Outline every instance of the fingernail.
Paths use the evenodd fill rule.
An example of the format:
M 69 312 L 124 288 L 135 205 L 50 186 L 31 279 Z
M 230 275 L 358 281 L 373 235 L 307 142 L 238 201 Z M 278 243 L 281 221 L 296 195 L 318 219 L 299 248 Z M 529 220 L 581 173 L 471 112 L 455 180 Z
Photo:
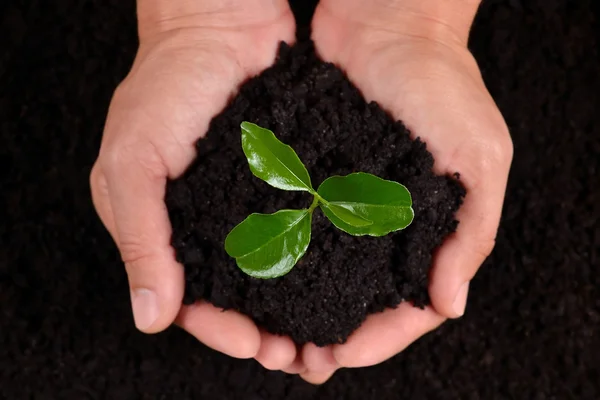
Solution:
M 150 327 L 158 318 L 160 313 L 158 302 L 158 298 L 155 292 L 144 288 L 140 288 L 132 290 L 131 295 L 132 308 L 134 317 L 134 321 L 137 328 L 138 329 L 143 331 Z
M 458 291 L 453 303 L 453 310 L 459 317 L 463 315 L 465 311 L 467 299 L 469 288 L 469 282 L 464 282 L 461 286 Z

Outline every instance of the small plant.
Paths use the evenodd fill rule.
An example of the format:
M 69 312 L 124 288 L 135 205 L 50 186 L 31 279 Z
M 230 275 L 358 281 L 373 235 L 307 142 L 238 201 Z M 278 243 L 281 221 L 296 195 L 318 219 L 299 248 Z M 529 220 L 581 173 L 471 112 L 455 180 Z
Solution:
M 262 279 L 279 277 L 288 273 L 305 253 L 311 240 L 312 213 L 318 206 L 335 226 L 343 231 L 356 236 L 366 235 L 379 237 L 406 228 L 414 218 L 411 196 L 407 188 L 399 183 L 383 179 L 371 174 L 359 172 L 343 176 L 331 176 L 314 191 L 308 172 L 293 149 L 276 138 L 273 132 L 245 121 L 241 125 L 243 150 L 253 174 L 274 187 L 290 191 L 306 191 L 313 195 L 313 201 L 308 209 L 296 210 L 281 210 L 271 214 L 253 213 L 230 231 L 225 241 L 225 251 L 236 260 L 238 267 L 248 275 Z

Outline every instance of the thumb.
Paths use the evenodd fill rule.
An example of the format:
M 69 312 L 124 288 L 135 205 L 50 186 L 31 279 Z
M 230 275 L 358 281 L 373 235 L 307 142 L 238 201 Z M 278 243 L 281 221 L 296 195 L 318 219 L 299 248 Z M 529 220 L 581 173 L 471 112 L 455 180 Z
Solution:
M 91 186 L 94 203 L 100 217 L 112 236 L 118 247 L 127 272 L 130 289 L 132 310 L 136 327 L 143 332 L 152 333 L 162 331 L 174 321 L 181 307 L 184 290 L 184 274 L 182 266 L 175 260 L 174 252 L 170 244 L 171 236 L 171 227 L 164 199 L 167 175 L 167 168 L 156 148 L 149 139 L 135 133 L 138 128 L 144 131 L 150 127 L 135 126 L 123 121 L 140 120 L 133 118 L 114 118 L 116 113 L 109 113 L 105 135 L 115 137 L 135 137 L 135 140 L 122 140 L 114 145 L 108 145 L 103 147 L 91 175 Z M 122 130 L 131 135 L 119 135 Z
M 152 333 L 162 331 L 172 323 L 177 315 L 181 306 L 184 288 L 183 268 L 176 262 L 170 243 L 171 229 L 163 199 L 166 179 L 158 157 L 149 146 L 142 146 L 141 149 L 125 148 L 105 157 L 101 156 L 92 173 L 92 191 L 95 205 L 102 220 L 107 227 L 117 244 L 128 275 L 130 289 L 132 310 L 136 327 L 143 332 Z
M 182 44 L 181 40 L 189 38 L 176 37 L 141 46 L 130 73 L 116 90 L 110 105 L 100 151 L 92 179 L 92 193 L 95 193 L 94 202 L 101 218 L 116 242 L 125 265 L 130 285 L 132 310 L 137 328 L 146 333 L 159 332 L 173 323 L 181 308 L 184 291 L 184 269 L 176 260 L 174 250 L 170 244 L 172 229 L 164 200 L 167 178 L 180 176 L 195 156 L 195 142 L 200 132 L 206 132 L 210 117 L 225 105 L 232 85 L 242 79 L 244 70 L 216 48 L 202 46 L 197 43 L 212 43 L 201 37 Z M 198 44 L 196 50 L 192 44 Z

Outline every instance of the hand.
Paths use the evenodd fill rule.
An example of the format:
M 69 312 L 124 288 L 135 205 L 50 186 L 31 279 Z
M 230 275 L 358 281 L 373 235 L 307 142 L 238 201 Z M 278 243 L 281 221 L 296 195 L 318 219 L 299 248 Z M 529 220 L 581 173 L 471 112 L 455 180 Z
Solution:
M 407 125 L 414 135 L 422 137 L 435 159 L 435 172 L 449 174 L 460 172 L 462 184 L 467 188 L 466 200 L 456 216 L 460 222 L 456 233 L 446 240 L 435 256 L 429 287 L 432 306 L 423 311 L 405 303 L 396 309 L 373 315 L 342 345 L 335 345 L 324 348 L 308 345 L 302 350 L 302 359 L 307 370 L 302 375 L 308 382 L 323 383 L 340 367 L 359 367 L 377 364 L 401 351 L 422 335 L 436 328 L 447 318 L 455 318 L 464 314 L 469 282 L 494 246 L 512 155 L 512 144 L 505 122 L 485 86 L 475 61 L 466 46 L 470 27 L 479 2 L 475 0 L 392 0 L 368 2 L 360 0 L 321 0 L 313 21 L 313 38 L 320 56 L 342 67 L 368 100 L 374 100 Z
M 170 242 L 171 228 L 164 201 L 166 179 L 180 176 L 196 155 L 195 143 L 200 135 L 206 132 L 212 117 L 222 110 L 231 94 L 243 80 L 271 65 L 275 58 L 280 40 L 293 43 L 295 30 L 293 16 L 285 0 L 262 0 L 174 2 L 170 0 L 139 0 L 138 5 L 140 47 L 131 71 L 117 89 L 111 102 L 99 155 L 90 177 L 94 204 L 101 219 L 117 244 L 125 264 L 131 290 L 132 305 L 136 327 L 146 333 L 160 332 L 175 322 L 207 345 L 230 356 L 241 358 L 255 357 L 268 368 L 285 368 L 296 358 L 296 348 L 289 338 L 282 338 L 260 332 L 250 319 L 232 311 L 224 312 L 204 302 L 181 308 L 184 289 L 183 267 L 176 262 Z

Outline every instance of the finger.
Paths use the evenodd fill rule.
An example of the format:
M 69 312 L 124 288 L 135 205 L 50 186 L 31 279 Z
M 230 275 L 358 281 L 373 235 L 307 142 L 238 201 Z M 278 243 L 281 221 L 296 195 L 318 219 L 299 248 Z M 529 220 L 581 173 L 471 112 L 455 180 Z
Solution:
M 316 385 L 320 385 L 324 383 L 332 377 L 335 372 L 335 370 L 328 372 L 307 372 L 300 374 L 300 377 L 307 382 Z
M 171 324 L 179 311 L 183 296 L 183 268 L 175 260 L 173 250 L 170 245 L 171 229 L 165 205 L 163 201 L 167 175 L 165 166 L 153 145 L 148 142 L 141 141 L 132 145 L 119 147 L 100 156 L 101 168 L 105 175 L 113 218 L 116 240 L 128 275 L 131 292 L 131 301 L 136 327 L 143 332 L 150 333 L 161 331 Z
M 302 359 L 308 371 L 312 373 L 326 373 L 330 374 L 339 368 L 339 365 L 333 355 L 332 346 L 319 347 L 312 343 L 306 343 L 302 350 Z
M 275 335 L 263 330 L 260 333 L 260 348 L 255 358 L 264 368 L 271 370 L 282 370 L 291 366 L 296 358 L 296 347 L 293 341 L 288 337 Z
M 325 382 L 336 372 L 339 367 L 339 365 L 333 355 L 332 346 L 319 347 L 312 343 L 307 343 L 302 350 L 302 359 L 306 367 L 306 371 L 300 374 L 301 378 L 310 383 L 319 385 Z
M 134 320 L 137 328 L 143 331 L 150 333 L 163 329 L 171 323 L 172 318 L 168 313 L 168 309 L 166 319 L 163 315 L 161 322 L 161 306 L 156 304 L 155 294 L 138 280 L 130 278 L 132 308 L 134 312 Z M 101 220 L 111 235 L 114 241 L 118 244 L 120 243 L 109 194 L 106 178 L 100 166 L 97 162 L 93 167 L 90 177 L 93 203 Z M 160 258 L 148 261 L 148 269 L 157 270 L 161 270 Z M 171 287 L 177 286 L 176 282 L 177 276 L 171 283 Z M 167 264 L 172 263 L 171 257 L 166 260 Z M 176 287 L 171 291 L 176 293 L 180 289 Z M 162 291 L 168 290 L 169 286 L 163 286 Z M 178 311 L 179 305 L 175 305 L 173 309 L 177 309 Z M 173 275 L 178 275 L 175 270 Z M 133 269 L 130 264 L 129 270 Z M 162 311 L 164 314 L 164 305 Z
M 437 312 L 449 318 L 461 317 L 465 311 L 470 281 L 493 249 L 504 200 L 509 168 L 512 158 L 512 145 L 507 142 L 504 146 L 496 148 L 487 148 L 482 145 L 467 145 L 455 154 L 453 165 L 465 176 L 464 183 L 467 193 L 463 204 L 455 217 L 459 222 L 456 232 L 446 240 L 436 254 L 430 276 L 429 291 L 432 303 Z
M 442 324 L 445 318 L 436 313 L 432 308 L 428 307 L 423 310 L 405 302 L 394 309 L 389 309 L 382 313 L 370 315 L 360 328 L 351 335 L 346 343 L 333 346 L 333 355 L 338 364 L 343 367 L 362 367 L 374 365 L 382 362 L 402 351 L 418 338 Z
M 244 359 L 256 357 L 261 345 L 261 336 L 256 326 L 249 318 L 231 310 L 225 311 L 205 302 L 198 302 L 192 305 L 182 307 L 181 311 L 176 320 L 176 324 L 191 334 L 207 346 L 232 357 Z
M 288 374 L 300 374 L 304 373 L 308 370 L 307 369 L 302 359 L 301 351 L 296 350 L 296 357 L 292 363 L 287 367 L 282 369 L 282 371 Z

